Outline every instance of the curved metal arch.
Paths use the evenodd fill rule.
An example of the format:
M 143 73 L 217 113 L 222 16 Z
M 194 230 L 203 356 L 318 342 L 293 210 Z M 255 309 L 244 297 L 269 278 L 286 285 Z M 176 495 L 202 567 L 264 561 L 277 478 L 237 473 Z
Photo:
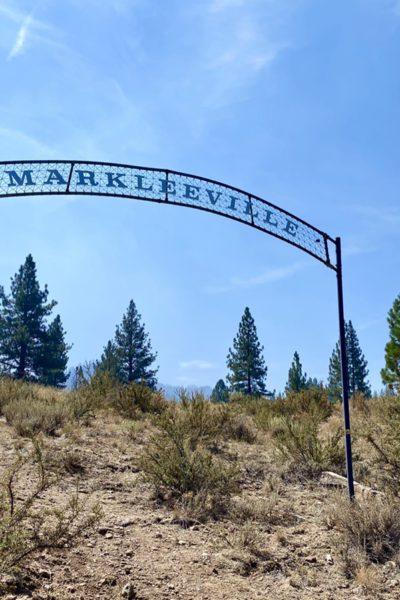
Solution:
M 16 162 L 7 161 L 0 163 L 0 198 L 33 195 L 53 195 L 60 194 L 113 196 L 189 207 L 221 215 L 250 226 L 284 241 L 306 252 L 330 268 L 337 270 L 337 263 L 332 261 L 331 256 L 335 256 L 336 242 L 331 236 L 289 212 L 259 197 L 232 186 L 214 180 L 172 170 L 143 167 L 123 164 L 91 161 L 45 160 L 25 160 Z
M 255 228 L 295 246 L 314 257 L 337 273 L 337 281 L 342 379 L 342 391 L 348 488 L 350 498 L 354 498 L 354 487 L 350 425 L 348 375 L 343 298 L 341 247 L 340 237 L 335 239 L 296 216 L 281 208 L 261 198 L 217 181 L 171 170 L 141 167 L 115 163 L 59 160 L 47 161 L 39 160 L 14 162 L 0 162 L 0 198 L 36 195 L 47 195 L 62 194 L 115 196 L 190 207 L 224 216 Z M 330 251 L 335 258 L 332 263 Z

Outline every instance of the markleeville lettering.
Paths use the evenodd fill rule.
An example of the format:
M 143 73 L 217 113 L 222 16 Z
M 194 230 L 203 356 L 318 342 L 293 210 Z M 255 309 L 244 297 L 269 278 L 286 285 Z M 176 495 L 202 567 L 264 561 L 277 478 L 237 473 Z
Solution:
M 250 226 L 282 240 L 304 251 L 335 271 L 337 275 L 337 284 L 342 375 L 342 389 L 348 489 L 350 498 L 354 498 L 354 487 L 350 427 L 348 372 L 344 320 L 341 251 L 341 239 L 334 239 L 327 234 L 281 208 L 263 199 L 223 183 L 175 171 L 110 163 L 58 160 L 54 161 L 25 161 L 0 163 L 0 198 L 34 195 L 47 195 L 64 194 L 113 196 L 195 208 L 227 217 Z
M 109 195 L 176 205 L 187 206 L 223 215 L 249 225 L 286 241 L 302 249 L 333 269 L 335 265 L 331 261 L 330 252 L 333 248 L 334 241 L 331 237 L 284 210 L 260 198 L 219 182 L 174 171 L 108 163 L 64 161 L 23 161 L 0 163 L 0 197 L 47 194 Z

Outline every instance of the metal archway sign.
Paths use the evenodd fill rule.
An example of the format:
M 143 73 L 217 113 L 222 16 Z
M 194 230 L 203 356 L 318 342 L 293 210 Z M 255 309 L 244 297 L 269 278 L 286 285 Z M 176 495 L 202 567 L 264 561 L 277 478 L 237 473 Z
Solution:
M 345 339 L 341 253 L 341 238 L 334 238 L 287 211 L 261 198 L 217 181 L 171 170 L 141 167 L 122 164 L 100 162 L 57 160 L 49 161 L 39 160 L 25 161 L 0 162 L 0 198 L 39 195 L 88 195 L 120 197 L 189 207 L 221 215 L 245 224 L 282 240 L 304 251 L 336 272 L 337 280 L 342 379 L 342 388 L 348 487 L 350 497 L 354 498 L 354 488 L 351 445 L 347 361 Z

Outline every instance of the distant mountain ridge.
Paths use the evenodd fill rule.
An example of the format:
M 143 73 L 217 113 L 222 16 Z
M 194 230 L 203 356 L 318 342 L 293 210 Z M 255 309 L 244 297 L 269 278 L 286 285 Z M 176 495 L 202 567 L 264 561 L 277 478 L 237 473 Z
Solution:
M 212 387 L 208 386 L 198 386 L 194 385 L 184 386 L 175 386 L 167 384 L 159 384 L 158 388 L 162 390 L 165 396 L 169 400 L 175 400 L 179 399 L 179 390 L 184 389 L 189 392 L 199 392 L 203 393 L 205 397 L 210 398 L 212 391 Z
M 184 389 L 190 393 L 193 392 L 199 392 L 203 393 L 205 397 L 210 398 L 212 391 L 212 386 L 201 386 L 191 385 L 187 386 L 177 385 L 173 385 L 160 383 L 157 385 L 157 389 L 161 389 L 168 400 L 175 400 L 179 399 L 179 390 Z M 75 378 L 75 368 L 70 369 L 66 386 L 69 390 L 73 387 Z M 94 363 L 93 361 L 89 361 L 84 365 L 85 369 L 90 371 L 93 367 Z

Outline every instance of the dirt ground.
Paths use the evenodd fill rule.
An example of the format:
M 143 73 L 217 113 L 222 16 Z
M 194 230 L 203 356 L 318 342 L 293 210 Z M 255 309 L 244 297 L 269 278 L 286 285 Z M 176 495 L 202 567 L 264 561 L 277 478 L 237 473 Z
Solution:
M 335 492 L 317 484 L 279 482 L 273 456 L 268 454 L 265 444 L 232 443 L 229 450 L 238 454 L 243 465 L 240 502 L 250 504 L 268 496 L 274 504 L 272 522 L 254 523 L 226 520 L 202 523 L 185 519 L 156 501 L 149 486 L 141 481 L 139 461 L 147 431 L 137 433 L 136 440 L 131 440 L 121 419 L 105 415 L 91 424 L 55 438 L 46 438 L 45 445 L 50 456 L 56 456 L 68 451 L 76 457 L 81 469 L 79 489 L 89 506 L 98 501 L 104 514 L 94 533 L 86 534 L 74 548 L 46 551 L 30 560 L 30 584 L 25 591 L 9 591 L 3 596 L 9 600 L 114 599 L 123 598 L 143 600 L 177 599 L 186 600 L 301 600 L 318 598 L 329 600 L 365 598 L 400 599 L 400 572 L 394 562 L 385 563 L 373 576 L 365 574 L 366 581 L 347 579 L 344 573 L 337 531 L 327 526 L 326 510 Z M 0 419 L 0 474 L 14 460 L 16 448 L 29 444 L 29 440 L 21 440 L 4 421 Z M 66 473 L 51 493 L 39 500 L 45 506 L 61 504 L 76 488 L 76 475 Z M 23 486 L 29 485 L 29 474 Z

